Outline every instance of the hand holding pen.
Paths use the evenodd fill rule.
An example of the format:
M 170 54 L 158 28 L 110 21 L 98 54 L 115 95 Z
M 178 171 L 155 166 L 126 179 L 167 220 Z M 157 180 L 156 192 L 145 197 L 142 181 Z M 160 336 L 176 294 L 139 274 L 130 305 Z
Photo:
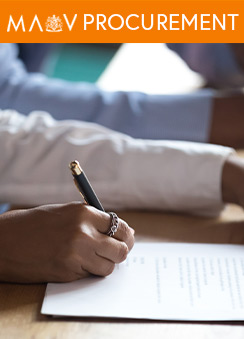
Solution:
M 78 189 L 84 200 L 87 204 L 96 208 L 101 211 L 105 212 L 105 211 L 98 198 L 96 194 L 86 176 L 84 172 L 81 168 L 79 162 L 75 160 L 75 161 L 71 162 L 70 165 L 70 169 L 71 169 L 75 184 Z M 119 224 L 119 219 L 116 213 L 112 212 L 108 212 L 111 218 L 111 223 L 109 231 L 108 230 L 107 235 L 112 236 L 117 232 Z
M 69 166 L 71 170 L 72 174 L 74 178 L 74 182 L 84 200 L 88 205 L 92 206 L 101 211 L 105 212 L 105 211 L 97 196 L 90 183 L 84 172 L 81 168 L 79 163 L 76 159 L 75 161 L 71 162 Z M 111 218 L 111 223 L 109 231 L 108 230 L 107 235 L 112 236 L 117 232 L 119 224 L 119 219 L 116 213 L 112 212 L 108 212 Z
M 100 211 L 105 212 L 103 207 L 91 185 L 83 170 L 80 166 L 79 162 L 77 160 L 70 162 L 69 166 L 73 176 L 75 184 L 83 198 L 86 204 L 91 206 Z M 116 239 L 121 242 L 120 245 L 124 242 L 128 245 L 128 250 L 130 250 L 134 243 L 134 230 L 129 227 L 126 223 L 119 219 L 116 213 L 112 212 L 107 212 L 110 216 L 111 220 L 110 226 L 105 234 Z
M 112 215 L 104 212 L 102 207 L 83 172 L 74 172 L 80 167 L 75 167 L 72 172 L 75 180 L 81 186 L 83 194 L 87 202 L 99 208 L 76 202 L 65 204 L 44 205 L 34 208 L 11 211 L 0 215 L 1 234 L 0 239 L 1 253 L 3 254 L 0 259 L 0 281 L 20 283 L 65 282 L 76 280 L 86 277 L 90 274 L 105 276 L 111 274 L 116 264 L 125 260 L 134 243 L 134 232 L 124 221 Z

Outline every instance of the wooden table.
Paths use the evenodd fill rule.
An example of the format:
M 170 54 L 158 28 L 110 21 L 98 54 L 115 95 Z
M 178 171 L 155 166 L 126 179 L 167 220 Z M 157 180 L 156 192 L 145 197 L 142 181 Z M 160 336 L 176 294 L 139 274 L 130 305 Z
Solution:
M 217 338 L 221 339 L 230 338 L 244 339 L 244 327 L 242 323 L 223 324 L 203 323 L 163 322 L 150 321 L 100 320 L 76 318 L 68 319 L 55 319 L 39 314 L 45 291 L 45 284 L 28 285 L 0 284 L 0 338 L 8 339 L 13 338 L 60 338 L 105 339 L 114 338 L 119 339 L 129 338 L 133 339 L 142 338 L 160 338 L 169 339 L 185 338 L 204 339 Z M 236 206 L 228 206 L 218 219 L 208 219 L 172 214 L 140 212 L 124 212 L 118 214 L 136 229 L 136 241 L 164 241 L 187 242 L 231 243 L 240 244 L 244 243 L 244 212 Z

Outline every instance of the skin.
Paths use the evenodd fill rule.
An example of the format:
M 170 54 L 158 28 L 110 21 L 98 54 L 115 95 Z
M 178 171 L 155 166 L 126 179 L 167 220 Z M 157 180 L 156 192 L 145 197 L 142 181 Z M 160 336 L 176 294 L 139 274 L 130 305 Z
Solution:
M 213 107 L 211 126 L 210 131 L 209 142 L 215 144 L 219 144 L 236 148 L 244 148 L 244 95 L 240 93 L 226 94 L 218 94 L 218 97 L 214 98 Z
M 220 144 L 227 146 L 230 146 L 236 148 L 244 148 L 244 96 L 242 90 L 228 91 L 223 91 L 222 92 L 220 88 L 218 93 L 214 99 L 213 105 L 212 116 L 212 120 L 210 128 L 209 143 Z M 241 71 L 244 72 L 244 44 L 229 44 L 230 48 L 231 48 L 237 63 Z M 215 88 L 215 83 L 208 86 Z
M 106 276 L 112 273 L 116 263 L 120 263 L 125 260 L 134 243 L 134 230 L 127 225 L 123 220 L 119 219 L 119 227 L 113 238 L 105 234 L 109 229 L 111 220 L 109 215 L 94 208 L 77 202 L 73 202 L 69 204 L 40 206 L 34 209 L 10 211 L 0 216 L 0 273 L 1 281 L 26 283 L 47 282 L 67 282 L 86 277 L 90 274 Z

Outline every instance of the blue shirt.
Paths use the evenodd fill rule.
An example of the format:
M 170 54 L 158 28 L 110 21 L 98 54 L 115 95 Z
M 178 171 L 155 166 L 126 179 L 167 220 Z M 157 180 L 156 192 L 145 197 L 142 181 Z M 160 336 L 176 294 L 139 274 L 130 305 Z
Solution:
M 8 204 L 0 204 L 0 214 L 2 214 L 7 211 L 10 207 L 10 205 Z
M 186 140 L 204 142 L 208 141 L 209 125 L 211 116 L 212 94 L 208 91 L 199 91 L 193 94 L 173 95 L 148 95 L 144 93 L 132 92 L 107 92 L 100 89 L 95 84 L 83 83 L 73 83 L 56 79 L 50 79 L 40 73 L 28 73 L 23 64 L 18 58 L 18 49 L 16 44 L 0 44 L 0 109 L 15 109 L 21 113 L 28 114 L 34 110 L 41 110 L 48 111 L 56 119 L 73 119 L 98 123 L 109 128 L 132 136 L 137 138 Z

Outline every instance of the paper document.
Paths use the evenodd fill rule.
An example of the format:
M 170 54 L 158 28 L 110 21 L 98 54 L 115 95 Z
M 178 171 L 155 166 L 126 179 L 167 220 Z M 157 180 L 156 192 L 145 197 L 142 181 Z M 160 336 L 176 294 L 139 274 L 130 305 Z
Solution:
M 56 284 L 48 284 L 46 294 L 42 308 L 42 314 L 61 316 L 100 317 L 169 320 L 197 320 L 202 321 L 213 320 L 244 320 L 244 246 L 240 245 L 205 244 L 161 243 L 137 243 L 124 263 L 117 265 L 113 273 L 109 276 L 104 278 L 98 277 L 92 277 L 70 283 Z

